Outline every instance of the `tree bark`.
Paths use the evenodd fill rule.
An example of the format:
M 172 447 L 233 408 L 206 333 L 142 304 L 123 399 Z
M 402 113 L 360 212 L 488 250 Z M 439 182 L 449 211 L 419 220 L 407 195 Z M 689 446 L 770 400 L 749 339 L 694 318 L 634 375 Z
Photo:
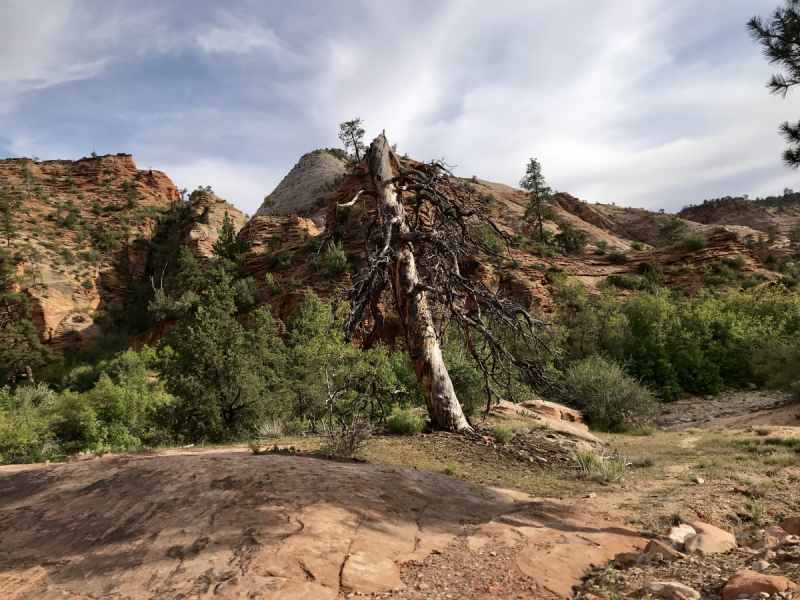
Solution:
M 432 425 L 436 429 L 455 431 L 472 431 L 462 410 L 443 360 L 426 293 L 420 289 L 419 280 L 412 243 L 401 239 L 409 230 L 405 220 L 401 194 L 394 183 L 390 182 L 393 176 L 390 160 L 389 145 L 383 133 L 370 146 L 368 162 L 374 188 L 377 194 L 384 249 L 390 244 L 396 255 L 392 263 L 392 284 L 399 315 L 404 328 L 408 351 L 424 396 Z

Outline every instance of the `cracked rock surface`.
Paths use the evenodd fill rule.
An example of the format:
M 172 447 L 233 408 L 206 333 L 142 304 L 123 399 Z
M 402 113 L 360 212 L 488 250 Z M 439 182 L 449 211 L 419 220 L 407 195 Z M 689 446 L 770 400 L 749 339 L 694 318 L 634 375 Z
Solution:
M 58 464 L 0 467 L 0 597 L 8 600 L 105 598 L 324 599 L 353 593 L 380 594 L 419 585 L 408 566 L 457 546 L 477 558 L 499 543 L 517 549 L 507 563 L 493 562 L 483 575 L 493 582 L 510 569 L 528 590 L 567 596 L 588 566 L 644 545 L 638 534 L 627 527 L 514 491 L 488 488 L 429 471 L 355 463 L 334 462 L 299 456 L 251 455 L 241 451 L 213 450 L 113 457 Z

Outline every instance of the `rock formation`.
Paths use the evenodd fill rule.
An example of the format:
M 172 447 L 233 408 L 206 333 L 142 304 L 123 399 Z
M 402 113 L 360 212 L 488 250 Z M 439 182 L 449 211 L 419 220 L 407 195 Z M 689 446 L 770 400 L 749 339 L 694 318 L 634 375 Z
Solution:
M 298 215 L 313 214 L 315 223 L 320 223 L 320 219 L 324 220 L 325 210 L 332 201 L 339 183 L 346 172 L 346 162 L 334 151 L 316 150 L 302 156 L 295 166 L 269 195 L 262 206 L 256 211 L 255 216 L 286 215 Z

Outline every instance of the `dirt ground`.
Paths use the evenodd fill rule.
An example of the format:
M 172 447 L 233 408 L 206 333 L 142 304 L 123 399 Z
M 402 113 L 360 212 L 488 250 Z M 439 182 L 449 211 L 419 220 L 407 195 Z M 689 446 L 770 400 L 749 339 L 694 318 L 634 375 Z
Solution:
M 59 464 L 0 467 L 0 598 L 18 600 L 249 598 L 275 599 L 332 598 L 363 594 L 404 599 L 569 597 L 574 585 L 609 598 L 632 597 L 645 581 L 665 575 L 657 566 L 632 575 L 601 571 L 614 554 L 633 550 L 675 522 L 705 521 L 731 531 L 763 526 L 800 513 L 800 454 L 791 429 L 758 425 L 744 429 L 692 429 L 648 435 L 600 435 L 599 454 L 627 462 L 628 469 L 621 481 L 602 481 L 582 476 L 574 462 L 564 459 L 570 446 L 555 433 L 535 428 L 537 423 L 500 415 L 479 424 L 485 428 L 500 424 L 515 433 L 509 445 L 440 434 L 403 438 L 376 436 L 358 462 L 331 461 L 314 454 L 322 442 L 314 437 L 274 440 L 280 451 L 253 455 L 246 446 L 170 450 L 162 453 L 93 457 Z M 751 557 L 744 548 L 717 565 L 697 560 L 669 572 L 672 580 L 714 586 Z

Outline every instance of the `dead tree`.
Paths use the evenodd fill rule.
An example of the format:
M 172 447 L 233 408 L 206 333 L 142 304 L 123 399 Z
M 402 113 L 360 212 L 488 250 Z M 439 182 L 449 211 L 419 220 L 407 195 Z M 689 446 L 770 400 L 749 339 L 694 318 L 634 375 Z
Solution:
M 379 243 L 368 249 L 367 266 L 356 280 L 350 295 L 351 313 L 346 329 L 351 337 L 361 328 L 363 339 L 375 339 L 375 329 L 383 320 L 378 306 L 380 297 L 387 285 L 391 285 L 394 303 L 404 328 L 407 348 L 425 399 L 433 428 L 454 431 L 468 431 L 472 429 L 462 410 L 443 360 L 441 346 L 447 327 L 453 322 L 462 329 L 468 348 L 482 371 L 488 399 L 487 410 L 498 391 L 511 393 L 512 372 L 518 372 L 528 383 L 537 386 L 548 382 L 547 355 L 555 356 L 539 334 L 545 323 L 535 320 L 513 299 L 493 292 L 483 283 L 462 273 L 463 265 L 481 255 L 500 256 L 511 250 L 511 237 L 494 223 L 485 202 L 470 193 L 462 181 L 455 177 L 443 162 L 403 164 L 382 134 L 374 140 L 367 152 L 367 162 L 373 185 L 373 190 L 363 190 L 344 206 L 351 206 L 363 195 L 375 196 L 378 209 L 377 223 L 381 231 Z M 374 324 L 371 332 L 363 331 L 368 315 Z M 503 251 L 486 239 L 503 240 Z M 509 346 L 509 338 L 517 347 L 513 354 Z

